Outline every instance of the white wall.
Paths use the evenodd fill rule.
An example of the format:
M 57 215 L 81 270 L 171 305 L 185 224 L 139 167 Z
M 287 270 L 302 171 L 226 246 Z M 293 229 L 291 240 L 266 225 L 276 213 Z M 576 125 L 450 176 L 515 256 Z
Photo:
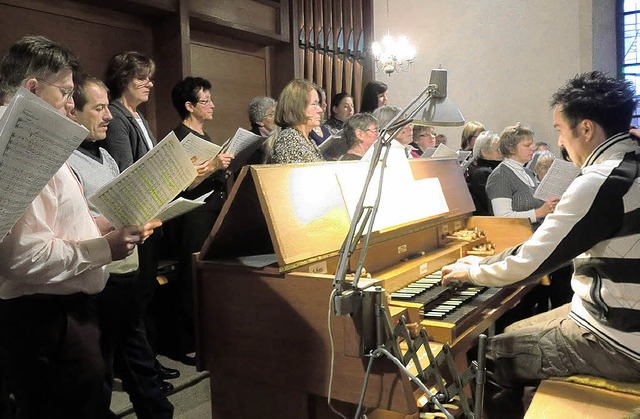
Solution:
M 552 126 L 549 99 L 553 92 L 567 80 L 578 73 L 595 69 L 606 71 L 615 76 L 615 0 L 389 0 L 389 22 L 392 35 L 401 33 L 407 35 L 418 50 L 416 60 L 408 71 L 387 76 L 381 73 L 376 73 L 376 78 L 388 84 L 390 103 L 402 107 L 420 92 L 428 82 L 430 70 L 439 66 L 448 69 L 448 94 L 462 111 L 466 119 L 480 121 L 489 129 L 500 132 L 504 127 L 519 121 L 531 125 L 536 133 L 536 139 L 550 142 L 557 151 L 556 134 Z M 376 40 L 386 33 L 386 0 L 374 0 L 375 26 Z M 437 128 L 438 132 L 446 134 L 452 147 L 459 147 L 461 128 Z

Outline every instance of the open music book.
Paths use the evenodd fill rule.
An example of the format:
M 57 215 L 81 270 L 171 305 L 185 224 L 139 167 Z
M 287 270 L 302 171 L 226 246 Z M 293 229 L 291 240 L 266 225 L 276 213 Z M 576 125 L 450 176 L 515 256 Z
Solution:
M 158 218 L 164 221 L 187 212 L 203 203 L 181 199 L 171 202 L 178 194 L 193 182 L 197 175 L 196 171 L 189 157 L 172 131 L 159 143 L 144 156 L 124 171 L 117 177 L 102 187 L 89 199 L 104 216 L 117 228 L 127 225 L 143 225 L 153 219 Z
M 200 165 L 206 161 L 216 157 L 222 149 L 222 147 L 195 135 L 193 133 L 189 133 L 181 142 L 181 144 L 190 159 L 196 158 L 193 163 L 195 165 Z
M 336 133 L 331 135 L 320 144 L 319 148 L 323 155 L 328 158 L 334 160 L 339 158 L 348 151 L 348 148 L 345 141 L 342 137 L 342 129 Z
M 20 88 L 0 119 L 0 242 L 47 183 L 86 137 L 89 131 L 60 113 L 44 101 L 25 89 Z
M 238 128 L 234 135 L 223 147 L 222 152 L 234 155 L 234 158 L 227 169 L 230 172 L 234 172 L 247 163 L 247 162 L 258 148 L 262 145 L 266 138 L 262 136 L 253 133 L 243 128 Z
M 581 170 L 572 163 L 561 159 L 555 158 L 552 163 L 547 173 L 544 177 L 534 193 L 534 197 L 545 201 L 556 198 L 560 198 L 576 177 L 580 174 Z

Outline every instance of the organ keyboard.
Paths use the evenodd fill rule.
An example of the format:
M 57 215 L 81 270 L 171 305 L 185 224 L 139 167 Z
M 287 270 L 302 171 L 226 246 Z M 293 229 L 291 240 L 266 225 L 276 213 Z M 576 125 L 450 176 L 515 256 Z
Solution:
M 375 322 L 367 290 L 384 287 L 392 322 L 402 316 L 425 327 L 430 339 L 448 343 L 463 355 L 481 333 L 503 313 L 519 301 L 526 289 L 518 288 L 497 290 L 477 287 L 445 288 L 438 285 L 440 268 L 471 252 L 501 250 L 527 238 L 531 231 L 526 220 L 471 216 L 473 204 L 455 159 L 431 160 L 416 159 L 409 162 L 415 179 L 437 178 L 449 211 L 373 232 L 364 265 L 372 278 L 359 280 L 364 296 L 361 310 L 355 315 L 330 318 L 332 340 L 327 319 L 340 248 L 348 230 L 350 221 L 337 179 L 341 170 L 352 172 L 357 162 L 255 166 L 243 168 L 201 253 L 194 257 L 198 367 L 210 371 L 212 378 L 212 411 L 215 418 L 255 417 L 301 418 L 334 416 L 325 409 L 330 370 L 333 366 L 332 398 L 349 406 L 358 403 L 366 367 L 365 349 L 375 342 Z M 399 374 L 395 365 L 380 363 L 372 371 L 364 406 L 411 414 L 417 413 L 415 386 Z M 357 249 L 350 259 L 350 267 L 356 267 L 362 249 Z M 252 403 L 246 403 L 243 398 L 251 393 Z

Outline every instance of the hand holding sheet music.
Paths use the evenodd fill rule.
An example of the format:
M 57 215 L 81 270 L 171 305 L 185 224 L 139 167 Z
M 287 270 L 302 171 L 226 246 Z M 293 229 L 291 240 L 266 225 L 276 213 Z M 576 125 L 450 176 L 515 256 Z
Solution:
M 158 216 L 172 200 L 196 178 L 196 171 L 191 161 L 173 132 L 139 160 L 99 190 L 89 199 L 104 216 L 117 228 L 127 225 L 143 225 Z
M 580 174 L 580 169 L 572 163 L 556 158 L 553 161 L 547 173 L 544 177 L 534 193 L 534 197 L 546 201 L 552 199 L 561 197 L 575 178 Z
M 223 149 L 225 153 L 231 154 L 235 157 L 231 162 L 227 170 L 233 172 L 241 168 L 251 157 L 256 150 L 261 146 L 265 139 L 265 137 L 255 134 L 243 128 L 238 128 L 235 134 Z

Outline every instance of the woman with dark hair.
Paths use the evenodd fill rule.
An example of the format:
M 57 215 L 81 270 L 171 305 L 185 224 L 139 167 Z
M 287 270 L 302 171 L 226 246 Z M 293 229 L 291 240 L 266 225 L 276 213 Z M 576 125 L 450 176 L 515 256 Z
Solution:
M 387 95 L 388 86 L 384 83 L 379 81 L 369 81 L 363 90 L 360 111 L 362 113 L 370 113 L 379 107 L 387 105 L 388 100 Z
M 325 125 L 332 134 L 336 134 L 343 129 L 345 123 L 354 113 L 354 109 L 353 98 L 347 93 L 343 92 L 335 95 L 332 100 L 331 115 Z
M 195 166 L 199 176 L 181 196 L 190 200 L 209 194 L 205 200 L 205 204 L 169 222 L 171 229 L 173 255 L 178 261 L 178 273 L 180 280 L 175 286 L 174 294 L 179 301 L 175 315 L 169 316 L 171 325 L 164 325 L 168 331 L 164 344 L 164 351 L 169 357 L 195 366 L 195 361 L 189 354 L 195 351 L 195 337 L 191 280 L 192 276 L 191 254 L 200 250 L 209 234 L 226 199 L 226 170 L 234 156 L 230 154 L 220 153 L 214 158 Z M 179 140 L 183 140 L 187 135 L 192 134 L 212 143 L 211 137 L 204 131 L 204 124 L 212 119 L 215 106 L 211 93 L 212 85 L 208 80 L 198 77 L 187 77 L 175 85 L 171 92 L 172 102 L 182 121 L 173 131 Z
M 295 79 L 288 83 L 282 91 L 278 99 L 276 110 L 276 124 L 283 128 L 279 135 L 270 137 L 266 148 L 267 154 L 267 163 L 294 163 L 324 161 L 323 156 L 316 144 L 309 136 L 310 132 L 321 123 L 322 110 L 318 93 L 318 86 L 311 82 L 303 79 Z
M 138 160 L 154 147 L 157 143 L 146 120 L 136 108 L 149 100 L 150 92 L 154 85 L 153 80 L 155 65 L 152 59 L 136 51 L 128 51 L 113 56 L 108 63 L 106 74 L 106 84 L 109 89 L 110 99 L 109 109 L 113 117 L 108 127 L 104 147 L 115 160 L 121 172 Z M 160 234 L 150 236 L 139 248 L 139 264 L 140 274 L 137 286 L 140 305 L 145 313 L 158 285 L 157 278 L 159 243 Z M 164 367 L 156 360 L 155 367 L 161 379 L 177 378 L 180 371 Z M 173 385 L 162 380 L 159 385 L 167 394 L 173 390 Z M 147 321 L 146 329 L 139 332 L 144 333 L 153 331 L 151 320 L 145 315 Z M 155 339 L 150 332 L 149 341 L 153 345 Z

